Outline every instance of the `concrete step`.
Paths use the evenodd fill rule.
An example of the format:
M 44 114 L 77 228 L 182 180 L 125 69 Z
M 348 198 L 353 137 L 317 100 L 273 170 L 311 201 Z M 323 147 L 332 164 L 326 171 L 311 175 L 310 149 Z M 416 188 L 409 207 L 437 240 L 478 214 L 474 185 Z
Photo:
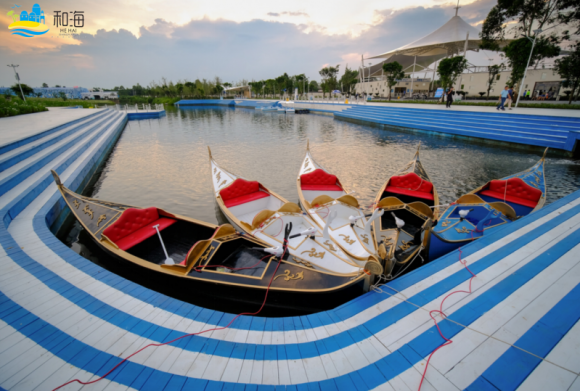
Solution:
M 496 133 L 520 136 L 541 137 L 551 140 L 565 142 L 569 133 L 568 131 L 558 131 L 539 129 L 534 129 L 523 126 L 500 126 L 496 124 L 488 126 L 476 126 L 481 124 L 481 121 L 466 121 L 454 120 L 447 118 L 430 118 L 422 116 L 417 116 L 385 115 L 382 113 L 355 111 L 346 110 L 339 115 L 353 115 L 359 117 L 363 117 L 375 121 L 379 120 L 391 122 L 396 121 L 413 121 L 417 123 L 434 124 L 444 127 L 451 127 Z
M 335 113 L 335 118 L 346 118 L 383 124 L 425 130 L 457 135 L 480 138 L 524 144 L 561 149 L 565 149 L 566 143 L 566 138 L 556 138 L 553 136 L 540 135 L 520 134 L 513 132 L 504 132 L 481 128 L 470 127 L 466 126 L 458 127 L 441 126 L 436 122 L 416 121 L 410 118 L 406 120 L 389 118 L 391 119 L 370 118 L 370 116 L 363 114 L 360 115 L 350 114 L 346 111 L 341 113 Z
M 38 153 L 23 160 L 0 174 L 0 195 L 4 194 L 18 184 L 37 171 L 41 167 L 63 154 L 68 150 L 84 140 L 92 134 L 100 132 L 112 123 L 120 115 L 112 111 L 93 124 L 85 125 L 85 129 L 68 137 Z
M 364 108 L 355 107 L 344 111 L 347 112 L 365 113 L 390 117 L 393 116 L 407 117 L 411 115 L 415 118 L 446 120 L 450 123 L 479 122 L 507 129 L 539 129 L 543 132 L 550 132 L 555 135 L 562 135 L 566 136 L 569 131 L 575 131 L 580 130 L 580 123 L 575 125 L 571 124 L 561 125 L 554 123 L 547 123 L 543 120 L 533 121 L 514 118 L 510 118 L 513 116 L 473 115 L 463 115 L 467 113 L 451 112 L 443 112 L 432 110 L 407 111 Z
M 88 124 L 93 123 L 109 113 L 106 110 L 98 113 L 73 124 L 69 125 L 50 133 L 46 133 L 40 138 L 29 143 L 23 145 L 10 151 L 6 151 L 0 155 L 0 172 L 1 172 L 24 159 L 48 147 L 70 135 L 84 128 Z

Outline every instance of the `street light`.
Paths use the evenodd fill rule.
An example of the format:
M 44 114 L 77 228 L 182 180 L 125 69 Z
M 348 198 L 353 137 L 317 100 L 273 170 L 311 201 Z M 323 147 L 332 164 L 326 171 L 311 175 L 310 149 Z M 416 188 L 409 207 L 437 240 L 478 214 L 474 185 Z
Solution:
M 520 84 L 520 86 L 517 99 L 516 102 L 515 107 L 517 109 L 525 79 L 529 65 L 533 52 L 536 40 L 538 35 L 542 33 L 542 29 L 538 29 L 533 31 L 535 35 L 533 40 L 527 36 L 525 37 L 528 38 L 531 42 L 532 40 L 532 46 L 528 60 L 522 80 Z
M 19 85 L 24 102 L 26 102 L 26 101 L 22 88 L 20 84 L 20 79 L 18 74 L 15 69 L 15 68 L 19 66 L 20 65 L 18 65 L 11 64 L 6 66 L 12 67 L 15 73 L 15 77 Z

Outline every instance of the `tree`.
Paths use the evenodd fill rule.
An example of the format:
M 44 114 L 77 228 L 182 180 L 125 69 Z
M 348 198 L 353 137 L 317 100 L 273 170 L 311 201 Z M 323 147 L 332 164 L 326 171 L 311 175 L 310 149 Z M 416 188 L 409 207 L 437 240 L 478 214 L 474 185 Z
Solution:
M 42 83 L 42 87 L 44 88 L 48 88 L 49 87 L 47 83 Z
M 321 85 L 323 90 L 323 97 L 327 91 L 330 92 L 336 88 L 337 84 L 337 75 L 339 71 L 340 64 L 335 67 L 329 66 L 324 68 L 319 71 L 320 76 L 322 77 L 322 81 Z
M 28 96 L 34 92 L 33 88 L 32 88 L 25 84 L 20 84 L 20 86 L 16 83 L 12 86 L 10 88 L 16 95 L 21 97 L 24 101 L 24 97 L 22 95 L 23 92 L 24 96 Z M 22 90 L 22 94 L 20 88 L 21 86 Z
M 317 81 L 313 80 L 312 80 L 309 85 L 309 91 L 312 92 L 318 92 L 319 88 L 320 89 Z
M 67 100 L 67 96 L 66 93 L 65 93 L 62 91 L 61 90 L 58 94 L 59 97 L 63 99 L 63 101 L 66 101 Z
M 397 82 L 397 80 L 402 79 L 404 76 L 403 68 L 401 64 L 395 61 L 393 62 L 383 64 L 383 70 L 386 76 L 387 84 L 389 91 L 388 100 L 391 101 L 391 92 L 392 88 Z
M 510 66 L 512 70 L 510 77 L 510 84 L 515 85 L 520 83 L 524 75 L 532 47 L 532 42 L 527 38 L 522 38 L 517 40 L 510 42 L 503 50 Z M 536 63 L 543 59 L 557 57 L 560 53 L 560 47 L 554 44 L 548 39 L 540 36 L 536 41 L 530 61 L 530 65 Z
M 61 88 L 61 86 L 59 85 L 55 85 L 55 88 Z
M 555 60 L 555 70 L 564 80 L 562 84 L 565 87 L 570 88 L 570 93 L 568 96 L 569 104 L 571 104 L 576 91 L 580 89 L 580 42 L 576 42 L 574 49 L 569 55 L 561 59 Z
M 455 56 L 457 57 L 448 58 L 441 60 L 438 66 L 437 70 L 440 76 L 441 82 L 444 89 L 453 86 L 457 78 L 467 67 L 467 60 L 462 56 Z
M 350 93 L 353 86 L 356 85 L 358 77 L 358 71 L 349 69 L 348 66 L 347 66 L 343 75 L 340 80 L 340 82 L 344 91 L 343 92 L 347 91 Z
M 502 63 L 498 65 L 492 65 L 488 66 L 488 74 L 487 93 L 486 100 L 488 100 L 490 91 L 492 89 L 493 85 L 497 80 L 497 75 L 502 71 L 505 69 L 505 65 Z
M 536 32 L 543 30 L 551 30 L 550 36 L 536 37 L 536 43 L 530 64 L 537 63 L 543 59 L 558 56 L 560 51 L 558 44 L 565 40 L 570 39 L 570 31 L 566 28 L 572 28 L 572 34 L 580 34 L 580 9 L 577 5 L 577 0 L 498 0 L 498 4 L 490 10 L 484 22 L 481 35 L 482 41 L 480 48 L 484 49 L 504 52 L 512 69 L 511 79 L 512 85 L 521 82 L 532 46 L 531 40 L 535 38 Z M 516 38 L 502 49 L 505 44 L 506 35 Z M 564 26 L 564 28 L 556 29 L 553 28 Z

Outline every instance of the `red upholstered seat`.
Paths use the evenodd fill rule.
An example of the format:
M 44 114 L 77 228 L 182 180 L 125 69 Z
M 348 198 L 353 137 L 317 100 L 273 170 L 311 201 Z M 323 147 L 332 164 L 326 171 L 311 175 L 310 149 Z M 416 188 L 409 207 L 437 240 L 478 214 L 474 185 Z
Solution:
M 411 196 L 423 199 L 434 200 L 433 189 L 433 185 L 431 182 L 424 180 L 415 173 L 410 173 L 400 176 L 393 176 L 390 180 L 388 185 L 385 190 L 387 192 Z
M 230 185 L 220 191 L 220 195 L 226 207 L 228 208 L 270 196 L 267 192 L 261 191 L 259 182 L 255 181 L 248 181 L 238 178 Z
M 157 208 L 152 207 L 144 209 L 137 209 L 131 208 L 124 211 L 117 221 L 102 232 L 121 249 L 125 251 L 148 238 L 156 234 L 155 225 L 159 224 L 160 231 L 174 224 L 176 220 L 164 217 L 160 217 Z
M 505 201 L 533 208 L 536 207 L 542 195 L 542 191 L 527 184 L 520 178 L 511 178 L 507 180 L 492 180 L 487 188 L 481 191 L 480 194 L 498 199 L 499 200 L 504 201 L 504 195 L 505 197 Z M 507 191 L 506 188 L 506 182 L 507 184 Z
M 310 173 L 301 175 L 301 190 L 328 191 L 343 191 L 342 187 L 338 183 L 337 176 L 326 173 L 323 169 L 317 169 Z

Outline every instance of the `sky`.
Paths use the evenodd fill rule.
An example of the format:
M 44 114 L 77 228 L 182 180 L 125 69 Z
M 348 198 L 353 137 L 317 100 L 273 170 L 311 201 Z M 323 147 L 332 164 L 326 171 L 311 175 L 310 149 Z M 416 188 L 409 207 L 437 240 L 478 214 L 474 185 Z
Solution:
M 207 1 L 112 0 L 86 1 L 60 0 L 42 1 L 0 0 L 0 58 L 6 64 L 20 64 L 18 69 L 22 82 L 32 86 L 57 85 L 110 88 L 116 86 L 146 85 L 163 77 L 173 81 L 220 77 L 223 81 L 258 80 L 277 77 L 285 72 L 290 75 L 304 73 L 310 78 L 319 79 L 318 72 L 323 66 L 340 64 L 341 73 L 345 67 L 359 68 L 361 56 L 370 57 L 407 44 L 432 32 L 448 21 L 455 13 L 456 2 L 441 0 L 367 0 L 360 2 L 321 0 L 296 0 L 289 2 L 223 0 Z M 10 10 L 30 10 L 36 1 L 46 13 L 46 26 L 51 29 L 47 34 L 31 38 L 12 35 L 7 26 L 13 21 L 7 14 Z M 478 29 L 496 0 L 461 0 L 459 15 Z M 84 26 L 77 29 L 75 36 L 64 36 L 54 24 L 55 11 L 70 12 L 78 11 L 83 11 Z M 475 65 L 488 65 L 492 52 L 469 53 L 468 60 Z M 0 65 L 0 87 L 14 84 L 13 69 Z

